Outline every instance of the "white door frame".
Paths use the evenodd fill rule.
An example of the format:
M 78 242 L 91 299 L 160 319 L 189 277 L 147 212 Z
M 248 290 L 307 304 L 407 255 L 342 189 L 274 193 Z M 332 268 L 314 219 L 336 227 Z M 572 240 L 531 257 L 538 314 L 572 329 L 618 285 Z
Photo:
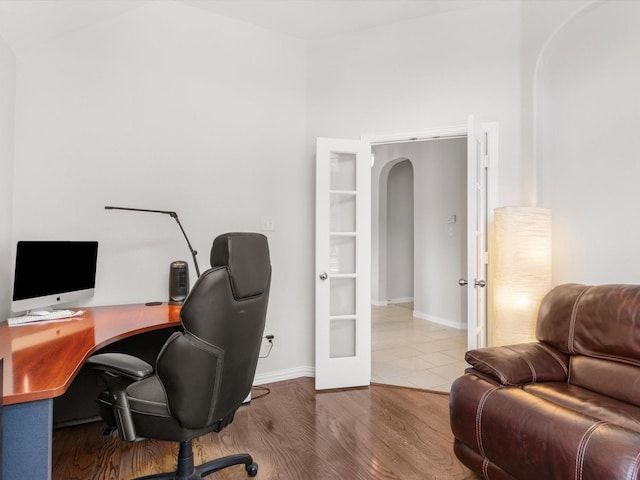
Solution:
M 468 125 L 461 125 L 459 126 L 445 127 L 433 129 L 402 133 L 386 134 L 366 134 L 361 136 L 362 140 L 368 143 L 373 147 L 377 145 L 406 143 L 423 140 L 450 139 L 466 137 Z M 377 232 L 373 232 L 373 227 L 374 223 L 372 219 L 372 246 L 375 239 L 378 249 L 376 257 L 372 255 L 371 262 L 372 266 L 371 273 L 376 272 L 376 277 L 378 281 L 378 291 L 380 291 L 379 282 L 381 281 L 379 273 L 381 268 L 374 268 L 379 267 L 380 251 L 379 224 Z M 377 206 L 372 205 L 372 215 L 378 212 Z M 386 304 L 380 301 L 379 305 Z
M 417 131 L 401 133 L 385 134 L 363 134 L 360 139 L 368 143 L 372 146 L 393 143 L 412 142 L 422 140 L 446 139 L 464 137 L 468 136 L 468 124 L 462 124 L 457 126 L 443 127 Z M 482 126 L 485 127 L 487 142 L 494 147 L 489 158 L 489 165 L 487 177 L 488 188 L 487 197 L 487 217 L 489 226 L 493 225 L 494 210 L 498 205 L 498 166 L 497 143 L 498 127 L 497 122 L 484 123 L 483 121 Z M 490 281 L 487 287 L 487 298 L 490 306 L 490 302 L 492 290 Z M 469 348 L 481 347 L 486 345 L 468 345 Z M 489 250 L 492 242 L 492 236 L 490 232 L 489 237 Z

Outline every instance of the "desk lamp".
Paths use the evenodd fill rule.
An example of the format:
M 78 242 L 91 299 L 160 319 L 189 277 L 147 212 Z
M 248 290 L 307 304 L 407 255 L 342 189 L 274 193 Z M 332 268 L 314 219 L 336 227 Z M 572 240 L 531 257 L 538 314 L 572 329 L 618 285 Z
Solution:
M 170 266 L 170 278 L 169 282 L 170 298 L 170 304 L 182 304 L 189 290 L 188 263 L 181 261 L 173 261 Z M 176 212 L 170 211 L 109 206 L 105 206 L 105 210 L 119 210 L 141 212 L 164 214 L 168 215 L 175 219 L 185 239 L 192 256 L 197 276 L 200 277 L 200 272 L 196 257 L 197 252 L 192 246 L 180 221 Z

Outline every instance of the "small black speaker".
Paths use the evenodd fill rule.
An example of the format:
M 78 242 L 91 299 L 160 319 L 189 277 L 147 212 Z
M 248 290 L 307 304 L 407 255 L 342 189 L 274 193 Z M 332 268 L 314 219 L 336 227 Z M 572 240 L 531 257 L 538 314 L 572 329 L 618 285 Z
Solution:
M 189 292 L 189 279 L 188 264 L 183 261 L 175 261 L 170 264 L 169 291 L 170 296 L 169 300 L 169 304 L 174 305 L 182 305 Z

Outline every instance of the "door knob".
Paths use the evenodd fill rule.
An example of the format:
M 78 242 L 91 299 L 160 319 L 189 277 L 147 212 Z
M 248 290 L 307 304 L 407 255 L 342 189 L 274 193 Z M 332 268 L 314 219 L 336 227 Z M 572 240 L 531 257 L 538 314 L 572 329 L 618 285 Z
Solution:
M 466 286 L 468 283 L 466 279 L 462 278 L 461 277 L 458 281 L 458 284 L 461 286 Z
M 477 286 L 482 288 L 486 286 L 486 281 L 482 280 L 474 280 L 474 286 Z
M 325 280 L 329 277 L 328 276 L 326 272 L 321 272 L 323 273 L 320 273 L 319 277 L 321 280 Z

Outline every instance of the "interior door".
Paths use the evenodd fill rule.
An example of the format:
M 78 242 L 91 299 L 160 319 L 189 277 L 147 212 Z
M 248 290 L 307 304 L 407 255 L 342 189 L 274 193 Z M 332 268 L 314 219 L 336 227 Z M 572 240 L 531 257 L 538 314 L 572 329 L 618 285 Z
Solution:
M 318 138 L 316 154 L 316 365 L 315 370 L 316 390 L 369 385 L 371 373 L 371 339 L 370 274 L 371 186 L 370 145 L 368 141 Z
M 467 231 L 467 308 L 468 348 L 472 349 L 486 346 L 487 314 L 487 278 L 488 248 L 488 191 L 487 184 L 489 161 L 487 153 L 487 136 L 482 127 L 474 121 L 474 117 L 470 114 L 468 121 L 467 198 L 467 216 L 468 220 Z

